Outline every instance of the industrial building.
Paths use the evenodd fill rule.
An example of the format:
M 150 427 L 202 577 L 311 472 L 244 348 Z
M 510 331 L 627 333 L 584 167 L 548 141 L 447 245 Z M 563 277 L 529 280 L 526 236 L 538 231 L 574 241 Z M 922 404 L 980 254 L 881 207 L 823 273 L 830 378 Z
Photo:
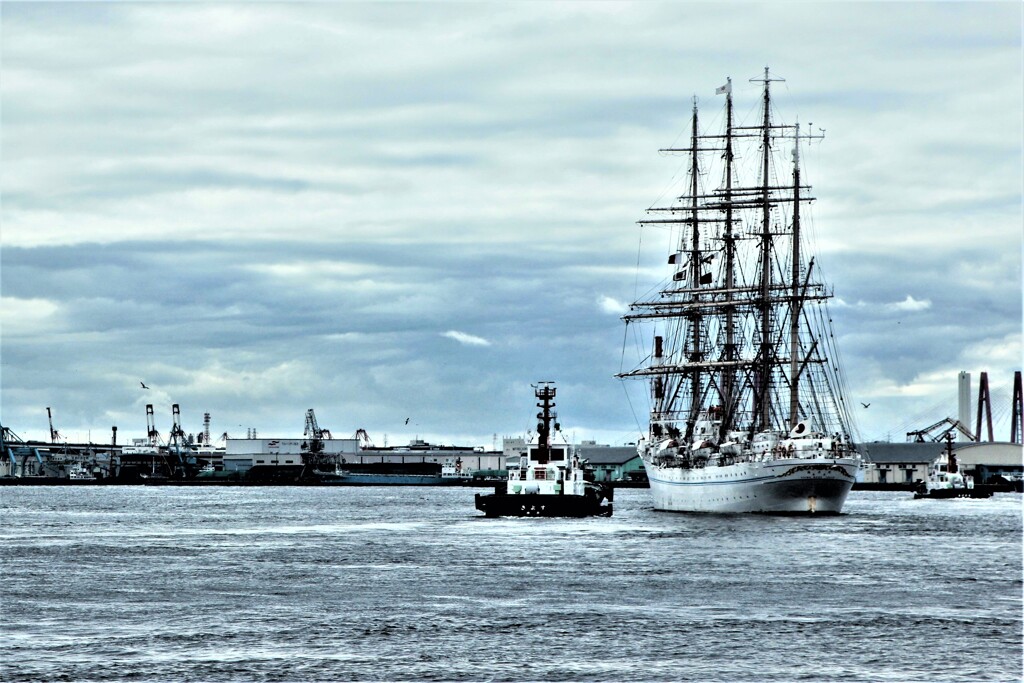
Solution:
M 1016 443 L 999 442 L 961 443 L 954 451 L 959 465 L 967 474 L 972 475 L 977 483 L 992 483 L 1000 478 L 1010 481 L 1018 481 L 1024 478 L 1024 445 Z
M 598 445 L 592 441 L 581 444 L 578 449 L 580 457 L 586 461 L 594 469 L 595 481 L 604 482 L 647 482 L 646 470 L 635 445 L 616 447 L 604 445 Z
M 234 472 L 243 473 L 255 466 L 300 466 L 304 464 L 303 456 L 309 453 L 310 439 L 285 439 L 259 438 L 234 439 L 228 438 L 226 444 L 223 459 L 224 472 Z M 323 447 L 319 452 L 326 456 L 338 456 L 340 460 L 359 452 L 359 440 L 353 439 L 323 439 L 318 442 Z
M 901 443 L 876 442 L 860 445 L 861 452 L 866 460 L 861 483 L 872 485 L 907 485 L 908 488 L 916 482 L 923 480 L 926 476 L 928 467 L 944 448 L 943 444 L 931 442 L 925 443 Z
M 506 468 L 507 458 L 504 452 L 490 451 L 472 447 L 434 445 L 415 438 L 407 446 L 383 448 L 365 447 L 357 453 L 346 459 L 346 463 L 365 465 L 380 464 L 402 465 L 407 464 L 442 464 L 447 460 L 461 460 L 462 470 L 470 473 L 486 470 L 501 470 Z M 518 454 L 513 459 L 518 463 Z

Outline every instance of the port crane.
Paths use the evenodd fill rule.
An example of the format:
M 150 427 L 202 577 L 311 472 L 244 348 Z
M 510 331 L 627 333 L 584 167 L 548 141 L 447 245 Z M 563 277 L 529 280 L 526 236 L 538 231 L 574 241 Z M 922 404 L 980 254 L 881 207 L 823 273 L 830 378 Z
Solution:
M 170 469 L 165 457 L 160 450 L 160 442 L 161 436 L 155 425 L 155 417 L 153 404 L 146 404 L 147 431 L 147 437 L 150 445 L 153 449 L 153 453 L 149 455 L 150 465 L 150 476 L 156 476 L 157 472 L 157 456 L 159 456 L 163 462 L 165 472 Z
M 318 426 L 314 410 L 310 408 L 306 413 L 304 436 L 307 440 L 303 445 L 302 457 L 304 468 L 300 478 L 306 474 L 308 469 L 316 469 L 321 467 L 334 468 L 337 464 L 337 455 L 325 454 L 323 440 L 332 438 L 330 430 Z
M 907 432 L 907 442 L 926 443 L 926 437 L 933 442 L 938 442 L 945 438 L 945 436 L 955 430 L 959 431 L 970 441 L 976 441 L 975 436 L 970 431 L 962 422 L 947 417 L 923 429 Z M 946 429 L 933 436 L 931 432 L 944 425 L 949 425 Z
M 172 427 L 170 433 L 168 452 L 173 455 L 176 461 L 174 465 L 174 473 L 183 476 L 187 476 L 189 467 L 195 465 L 195 460 L 186 449 L 185 434 L 181 425 L 180 408 L 179 404 L 176 403 L 172 405 Z
M 369 435 L 365 429 L 361 428 L 356 430 L 353 438 L 358 440 L 361 448 L 373 448 L 373 443 Z
M 146 407 L 147 429 L 147 437 L 151 446 L 158 447 L 160 439 L 160 434 L 155 425 L 155 420 L 153 404 L 147 404 Z
M 309 440 L 308 449 L 311 453 L 321 452 L 323 448 L 323 440 L 332 438 L 331 434 L 329 429 L 319 427 L 315 414 L 314 409 L 311 408 L 306 411 L 306 419 L 304 433 L 304 437 Z
M 58 430 L 54 428 L 53 424 L 51 408 L 47 407 L 46 409 L 48 417 L 50 435 L 51 443 L 56 444 L 60 440 L 61 436 Z
M 180 409 L 179 404 L 176 403 L 172 405 L 172 427 L 170 433 L 170 439 L 169 444 L 177 448 L 182 444 L 183 444 L 185 435 L 181 426 L 180 415 Z

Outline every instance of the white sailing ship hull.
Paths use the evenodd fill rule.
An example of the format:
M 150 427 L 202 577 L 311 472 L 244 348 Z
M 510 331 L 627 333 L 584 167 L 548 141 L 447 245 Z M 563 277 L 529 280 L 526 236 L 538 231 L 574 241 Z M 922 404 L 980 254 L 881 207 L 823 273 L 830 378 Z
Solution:
M 644 459 L 656 510 L 682 512 L 737 513 L 791 513 L 839 514 L 854 483 L 860 464 L 859 460 L 851 458 L 789 458 L 698 468 L 667 467 L 656 465 L 645 454 Z

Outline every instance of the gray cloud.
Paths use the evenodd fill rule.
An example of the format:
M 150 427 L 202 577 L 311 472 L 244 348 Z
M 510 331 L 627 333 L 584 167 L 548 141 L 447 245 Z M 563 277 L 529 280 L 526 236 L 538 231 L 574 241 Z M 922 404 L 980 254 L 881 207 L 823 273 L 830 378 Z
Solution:
M 155 388 L 148 400 L 181 403 L 194 431 L 207 409 L 222 432 L 255 425 L 264 433 L 296 433 L 309 406 L 337 433 L 356 430 L 483 441 L 531 425 L 531 380 L 558 379 L 562 422 L 583 438 L 630 439 L 647 402 L 642 385 L 618 386 L 625 330 L 614 314 L 661 278 L 663 231 L 641 231 L 633 224 L 659 195 L 668 196 L 681 159 L 656 155 L 686 128 L 692 93 L 699 94 L 706 125 L 721 123 L 713 88 L 733 76 L 740 118 L 756 116 L 756 76 L 766 61 L 788 81 L 777 86 L 779 114 L 827 128 L 826 141 L 808 151 L 820 262 L 845 305 L 832 308 L 853 391 L 873 407 L 861 420 L 866 437 L 901 431 L 891 415 L 915 416 L 947 395 L 955 411 L 955 373 L 990 369 L 997 390 L 1021 364 L 1019 11 L 1008 4 L 905 4 L 745 5 L 743 9 L 700 4 L 426 5 L 13 4 L 4 6 L 2 104 L 2 401 L 4 424 L 35 437 L 45 436 L 45 406 L 52 405 L 64 433 L 144 432 L 142 378 Z M 452 343 L 451 330 L 491 342 L 489 347 Z M 739 172 L 753 175 L 752 160 L 741 160 Z

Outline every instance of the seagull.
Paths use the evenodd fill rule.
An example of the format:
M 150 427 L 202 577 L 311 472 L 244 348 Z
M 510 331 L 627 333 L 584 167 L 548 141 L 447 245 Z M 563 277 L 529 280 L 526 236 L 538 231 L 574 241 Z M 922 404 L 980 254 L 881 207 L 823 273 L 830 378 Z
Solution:
M 861 405 L 866 409 L 872 404 L 869 403 L 863 403 L 862 401 Z
M 144 389 L 149 389 L 149 387 L 145 385 L 145 383 L 140 381 L 141 388 Z

